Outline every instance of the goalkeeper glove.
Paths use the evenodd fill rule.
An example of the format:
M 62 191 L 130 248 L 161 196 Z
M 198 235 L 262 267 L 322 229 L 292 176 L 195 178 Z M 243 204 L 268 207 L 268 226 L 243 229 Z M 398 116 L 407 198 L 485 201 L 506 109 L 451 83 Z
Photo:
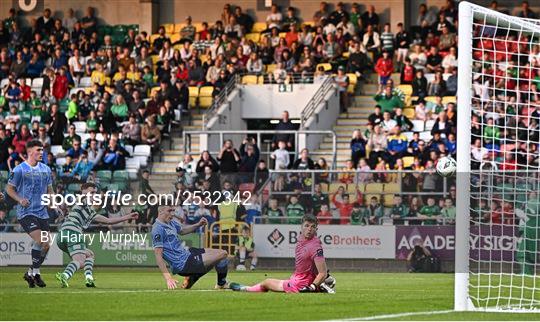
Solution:
M 318 287 L 320 288 L 320 292 L 325 293 L 334 294 L 335 292 L 334 288 L 331 287 L 325 283 L 323 283 Z
M 316 292 L 318 291 L 318 287 L 314 284 L 313 283 L 308 286 L 306 286 L 300 289 L 299 292 L 301 293 Z

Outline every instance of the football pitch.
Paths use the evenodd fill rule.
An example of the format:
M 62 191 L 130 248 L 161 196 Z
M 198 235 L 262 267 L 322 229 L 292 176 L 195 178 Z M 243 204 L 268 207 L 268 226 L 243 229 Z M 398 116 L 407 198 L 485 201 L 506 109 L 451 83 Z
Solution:
M 211 272 L 200 280 L 191 290 L 166 290 L 164 281 L 157 269 L 95 268 L 96 289 L 85 288 L 81 272 L 77 272 L 70 282 L 70 288 L 61 289 L 53 274 L 61 269 L 48 268 L 42 269 L 42 275 L 48 286 L 44 288 L 29 289 L 22 277 L 25 268 L 3 267 L 0 271 L 0 319 L 5 320 L 337 320 L 341 319 L 364 320 L 540 320 L 540 314 L 524 313 L 517 314 L 505 313 L 456 313 L 451 311 L 453 304 L 453 274 L 363 273 L 333 273 L 337 280 L 336 294 L 289 294 L 267 293 L 239 293 L 228 290 L 214 290 L 215 272 Z M 231 272 L 228 280 L 250 285 L 267 277 L 286 279 L 289 272 Z

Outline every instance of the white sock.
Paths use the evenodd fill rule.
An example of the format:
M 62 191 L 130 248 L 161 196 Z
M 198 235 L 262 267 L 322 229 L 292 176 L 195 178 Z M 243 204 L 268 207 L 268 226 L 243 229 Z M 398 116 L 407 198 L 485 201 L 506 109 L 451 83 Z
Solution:
M 86 278 L 89 279 L 93 280 L 93 276 L 91 275 L 85 275 Z
M 27 275 L 32 275 L 32 267 L 29 267 L 27 273 L 29 274 Z
M 34 276 L 40 274 L 40 269 L 38 268 L 32 268 L 32 275 Z

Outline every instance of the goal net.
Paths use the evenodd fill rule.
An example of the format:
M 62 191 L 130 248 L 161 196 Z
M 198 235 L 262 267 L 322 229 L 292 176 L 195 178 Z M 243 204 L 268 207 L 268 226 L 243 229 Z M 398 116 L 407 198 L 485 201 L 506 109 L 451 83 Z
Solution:
M 457 204 L 459 216 L 456 225 L 456 261 L 455 310 L 472 310 L 530 312 L 540 311 L 540 246 L 540 173 L 538 161 L 539 142 L 540 84 L 540 22 L 506 15 L 462 1 L 459 8 L 458 135 L 458 170 L 457 179 L 458 195 Z

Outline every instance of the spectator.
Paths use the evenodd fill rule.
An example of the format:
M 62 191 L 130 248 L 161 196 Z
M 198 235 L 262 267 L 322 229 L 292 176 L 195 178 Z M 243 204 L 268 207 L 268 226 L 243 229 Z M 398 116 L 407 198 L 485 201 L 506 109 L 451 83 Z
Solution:
M 528 1 L 522 1 L 522 4 L 521 9 L 518 13 L 517 16 L 522 18 L 535 19 L 536 19 L 536 13 L 535 13 L 530 9 Z
M 248 174 L 247 176 L 243 175 L 242 178 L 245 178 L 244 182 L 253 182 L 253 173 L 254 173 L 258 163 L 260 154 L 255 138 L 245 138 L 240 148 L 240 156 L 241 156 L 238 169 L 243 174 Z
M 372 196 L 370 200 L 370 202 L 367 206 L 365 210 L 365 215 L 368 219 L 370 225 L 377 225 L 381 223 L 382 218 L 384 215 L 384 209 L 382 205 L 380 204 L 378 199 L 376 196 Z
M 394 50 L 395 50 L 394 46 L 395 40 L 394 34 L 391 31 L 391 26 L 388 22 L 384 25 L 384 29 L 380 37 L 380 41 L 381 39 L 383 53 L 385 51 L 389 53 L 389 57 L 393 58 Z
M 347 92 L 349 84 L 349 79 L 347 75 L 345 73 L 345 69 L 343 66 L 339 66 L 338 70 L 338 74 L 336 75 L 334 79 L 337 85 L 338 85 L 338 89 L 340 96 L 340 113 L 345 113 L 348 105 L 348 92 Z
M 451 74 L 446 81 L 446 93 L 444 93 L 444 96 L 455 96 L 457 92 L 458 82 L 457 72 L 457 68 L 449 67 L 449 71 Z
M 127 144 L 132 145 L 137 145 L 141 143 L 141 126 L 136 121 L 136 117 L 134 114 L 130 114 L 129 118 L 128 123 L 123 126 L 122 130 L 123 138 L 126 142 Z
M 266 17 L 267 28 L 266 32 L 274 28 L 278 29 L 282 27 L 281 26 L 283 18 L 282 14 L 278 11 L 278 7 L 276 4 L 272 4 L 271 9 L 271 13 Z
M 438 71 L 441 70 L 442 57 L 441 56 L 438 51 L 438 49 L 435 45 L 430 48 L 430 51 L 426 61 L 426 70 L 429 72 L 433 72 L 433 73 Z
M 403 134 L 401 132 L 400 128 L 396 126 L 395 130 L 395 134 L 389 136 L 388 139 L 387 150 L 388 148 L 389 160 L 390 168 L 393 168 L 396 161 L 405 155 L 408 146 L 407 137 Z
M 375 125 L 373 133 L 372 132 L 368 141 L 368 149 L 371 151 L 369 155 L 369 164 L 371 168 L 374 168 L 377 163 L 379 162 L 379 158 L 381 158 L 384 156 L 388 141 L 386 136 L 382 130 L 380 125 Z
M 352 138 L 350 143 L 351 153 L 351 158 L 354 168 L 356 168 L 360 159 L 365 158 L 366 154 L 366 149 L 367 141 L 363 135 L 360 130 L 354 130 Z
M 393 133 L 397 125 L 397 122 L 391 117 L 391 113 L 387 111 L 386 110 L 383 114 L 383 119 L 380 124 L 383 131 L 386 135 Z
M 223 145 L 216 159 L 220 162 L 220 169 L 221 173 L 229 174 L 238 172 L 238 165 L 241 159 L 240 154 L 234 147 L 232 140 L 226 140 Z
M 370 24 L 366 26 L 366 33 L 364 33 L 362 43 L 364 47 L 372 56 L 372 60 L 378 56 L 381 45 L 381 43 L 379 35 L 373 28 L 374 27 Z
M 409 209 L 407 205 L 403 203 L 402 197 L 396 194 L 393 198 L 393 205 L 391 210 L 390 215 L 393 220 L 393 224 L 396 225 L 402 225 L 405 223 L 404 222 L 403 218 L 407 218 L 409 214 Z
M 305 210 L 303 206 L 298 202 L 299 200 L 299 196 L 294 194 L 290 196 L 289 203 L 286 208 L 286 217 L 288 218 L 287 223 L 290 224 L 298 224 L 301 222 L 301 218 L 305 215 Z
M 313 160 L 309 157 L 309 150 L 305 148 L 300 152 L 300 157 L 293 163 L 292 168 L 292 169 L 297 170 L 310 170 L 314 169 L 314 164 Z
M 440 215 L 440 209 L 436 204 L 435 198 L 433 197 L 428 197 L 427 200 L 427 204 L 423 206 L 420 210 L 418 214 L 418 218 L 423 220 L 424 225 L 432 225 L 436 224 L 436 220 L 438 220 Z
M 433 80 L 429 83 L 428 88 L 427 95 L 430 96 L 443 96 L 446 92 L 446 83 L 443 79 L 441 71 L 437 71 Z
M 400 108 L 396 108 L 395 111 L 394 120 L 396 121 L 396 125 L 399 126 L 401 130 L 405 132 L 410 131 L 412 130 L 414 126 L 407 116 L 404 115 L 402 109 Z
M 452 225 L 456 224 L 455 223 L 456 215 L 456 209 L 451 198 L 445 198 L 444 201 L 444 206 L 441 210 L 440 214 L 441 218 L 441 224 Z
M 323 18 L 327 19 L 329 15 L 328 10 L 328 5 L 325 1 L 321 1 L 323 2 L 320 2 L 319 10 L 318 10 L 314 13 L 313 18 L 315 25 L 319 25 L 321 19 Z
M 383 91 L 383 87 L 381 84 L 378 91 L 374 97 L 374 99 L 381 107 L 382 113 L 386 112 L 393 113 L 395 108 L 400 108 L 404 107 L 404 103 L 398 96 L 393 93 L 391 86 L 385 86 Z
M 368 29 L 370 25 L 373 29 L 378 29 L 379 23 L 379 17 L 377 13 L 375 12 L 375 8 L 373 5 L 369 5 L 371 6 L 368 6 L 367 11 L 362 14 L 360 18 L 363 26 Z
M 155 117 L 151 116 L 146 119 L 146 124 L 143 125 L 141 132 L 141 143 L 149 145 L 152 147 L 152 150 L 157 150 L 161 142 L 161 132 L 157 126 Z
M 319 212 L 315 212 L 318 220 L 319 224 L 325 225 L 327 224 L 331 224 L 333 217 L 332 213 L 330 212 L 328 204 L 321 204 Z
M 419 70 L 424 71 L 426 67 L 427 61 L 427 56 L 422 50 L 421 46 L 417 44 L 418 45 L 414 45 L 413 50 L 413 51 L 409 56 L 410 59 L 413 66 L 417 71 Z

